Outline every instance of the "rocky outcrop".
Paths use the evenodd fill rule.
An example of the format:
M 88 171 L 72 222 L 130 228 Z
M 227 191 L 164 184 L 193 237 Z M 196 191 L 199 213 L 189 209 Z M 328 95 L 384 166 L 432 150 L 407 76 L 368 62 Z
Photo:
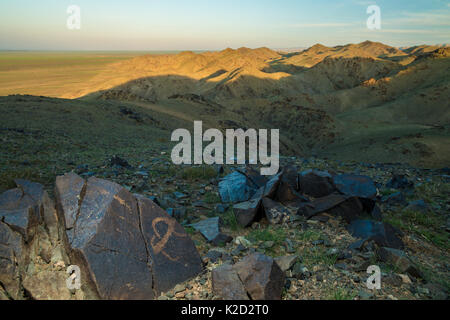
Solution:
M 73 225 L 66 226 L 70 256 L 82 270 L 82 281 L 96 290 L 102 299 L 154 299 L 162 292 L 171 288 L 177 284 L 193 277 L 202 270 L 201 260 L 195 246 L 181 226 L 164 211 L 149 199 L 134 195 L 115 183 L 90 177 L 83 188 L 79 180 L 71 174 L 58 178 L 56 187 L 60 213 L 68 221 L 73 221 Z M 68 204 L 75 204 L 78 198 L 78 211 L 75 217 L 73 207 Z
M 86 181 L 72 172 L 57 178 L 55 189 L 56 206 L 41 185 L 23 180 L 16 180 L 17 187 L 0 195 L 0 285 L 2 298 L 15 299 L 129 299 L 155 299 L 163 292 L 178 284 L 194 277 L 202 271 L 202 262 L 194 244 L 182 227 L 162 209 L 149 199 L 139 195 L 134 195 L 116 183 L 91 177 Z M 68 288 L 67 268 L 70 264 L 80 267 L 81 288 Z

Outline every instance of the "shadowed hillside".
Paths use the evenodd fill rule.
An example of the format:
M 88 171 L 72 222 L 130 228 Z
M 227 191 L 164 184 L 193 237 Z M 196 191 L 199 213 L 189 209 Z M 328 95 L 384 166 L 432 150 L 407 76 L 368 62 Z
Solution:
M 281 128 L 282 145 L 292 154 L 353 158 L 356 151 L 360 160 L 383 162 L 407 162 L 422 166 L 444 166 L 449 155 L 441 146 L 449 143 L 448 126 L 450 119 L 450 67 L 449 48 L 431 47 L 410 48 L 402 50 L 379 43 L 367 41 L 362 43 L 333 47 L 326 47 L 319 44 L 301 52 L 284 54 L 266 48 L 254 49 L 244 48 L 202 53 L 184 52 L 177 55 L 142 56 L 112 65 L 108 71 L 99 74 L 88 83 L 85 89 L 67 96 L 72 98 L 81 97 L 85 101 L 110 100 L 126 101 L 187 120 L 203 119 L 212 127 L 224 128 L 220 121 L 229 120 L 244 128 Z

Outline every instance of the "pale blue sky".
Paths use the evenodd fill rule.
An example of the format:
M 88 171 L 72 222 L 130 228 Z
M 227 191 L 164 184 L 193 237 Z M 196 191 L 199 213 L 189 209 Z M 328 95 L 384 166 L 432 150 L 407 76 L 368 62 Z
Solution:
M 306 47 L 318 43 L 332 45 L 361 42 L 365 40 L 379 41 L 396 46 L 424 44 L 450 43 L 450 0 L 381 0 L 375 1 L 353 0 L 318 0 L 312 1 L 290 0 L 100 0 L 0 0 L 0 49 L 64 50 L 212 50 L 245 46 L 254 48 L 264 46 L 275 48 Z M 371 3 L 381 7 L 382 29 L 373 31 L 366 28 L 367 15 L 366 10 Z M 67 7 L 73 4 L 81 8 L 81 30 L 67 30 Z

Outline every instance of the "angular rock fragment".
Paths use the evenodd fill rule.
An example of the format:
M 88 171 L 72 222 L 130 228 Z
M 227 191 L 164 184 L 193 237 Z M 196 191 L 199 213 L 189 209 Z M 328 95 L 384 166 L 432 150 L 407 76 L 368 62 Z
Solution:
M 217 237 L 212 240 L 211 243 L 215 246 L 223 246 L 233 241 L 233 238 L 230 236 L 223 233 L 219 233 Z
M 363 199 L 355 197 L 352 197 L 327 211 L 334 216 L 339 216 L 343 218 L 348 223 L 352 221 L 361 217 L 366 212 L 364 205 L 362 201 Z
M 262 187 L 266 185 L 267 181 L 266 177 L 261 175 L 259 172 L 248 166 L 246 166 L 245 169 L 238 169 L 238 173 L 239 172 L 246 176 L 249 181 L 249 184 L 252 188 L 257 189 Z
M 282 182 L 286 183 L 289 187 L 296 191 L 300 190 L 299 189 L 299 182 L 298 171 L 297 167 L 293 166 L 288 166 L 283 169 L 281 178 Z
M 256 199 L 234 205 L 233 209 L 236 219 L 240 226 L 245 228 L 251 225 L 255 221 L 259 220 L 261 216 L 261 199 Z
M 15 300 L 21 298 L 21 293 L 20 278 L 21 272 L 20 268 L 23 264 L 23 251 L 24 251 L 22 238 L 20 234 L 14 231 L 6 224 L 0 221 L 0 282 L 6 292 L 5 293 Z
M 259 300 L 280 300 L 284 286 L 285 280 L 285 275 L 276 262 L 272 258 L 259 253 L 255 253 L 245 257 L 235 265 L 225 264 L 213 270 L 212 271 L 212 285 L 214 293 L 226 300 Z
M 254 194 L 258 188 L 243 174 L 237 171 L 235 171 L 222 179 L 219 183 L 219 192 L 221 199 L 223 203 L 236 203 L 248 201 Z
M 430 208 L 428 204 L 422 199 L 414 201 L 413 201 L 409 203 L 407 207 L 405 209 L 406 211 L 419 212 L 424 214 L 430 211 Z
M 262 193 L 261 198 L 266 197 L 271 199 L 275 199 L 274 198 L 279 185 L 282 174 L 283 173 L 280 173 L 276 175 L 271 177 L 267 183 L 265 185 Z
M 215 217 L 209 219 L 203 220 L 197 223 L 190 225 L 192 227 L 199 232 L 209 241 L 213 241 L 220 233 L 220 219 L 219 217 Z
M 26 276 L 23 282 L 23 285 L 28 294 L 35 300 L 68 300 L 72 299 L 72 295 L 70 291 L 67 287 L 66 280 L 68 276 L 64 271 L 55 272 L 57 271 L 43 271 L 32 277 Z
M 26 242 L 30 241 L 34 235 L 36 226 L 43 221 L 40 212 L 40 203 L 29 194 L 25 193 L 22 188 L 15 188 L 7 191 L 0 195 L 0 219 L 16 231 L 22 234 Z
M 383 262 L 388 263 L 394 266 L 402 273 L 406 273 L 416 278 L 423 278 L 422 274 L 407 256 L 404 251 L 391 248 L 382 247 L 377 250 L 377 255 L 379 259 Z
M 318 198 L 311 202 L 305 202 L 298 210 L 297 214 L 305 217 L 309 219 L 315 215 L 329 210 L 337 206 L 347 200 L 349 198 L 346 196 L 337 194 L 333 194 L 326 197 Z
M 282 205 L 274 201 L 269 198 L 263 198 L 262 203 L 262 207 L 263 205 L 265 215 L 268 220 L 270 224 L 278 224 L 283 223 L 289 221 L 290 216 L 290 212 Z
M 381 211 L 380 207 L 376 204 L 375 203 L 373 210 L 371 211 L 371 215 L 374 220 L 378 221 L 382 221 L 383 217 L 382 211 Z
M 252 300 L 280 300 L 283 290 L 285 282 L 285 276 L 283 272 L 277 264 L 272 258 L 259 253 L 255 253 L 247 256 L 237 263 L 234 267 L 247 292 Z
M 328 172 L 324 172 L 315 170 L 308 170 L 299 174 L 299 189 L 301 193 L 316 198 L 324 197 L 329 195 L 336 191 L 332 181 L 332 176 Z
M 406 202 L 406 200 L 402 192 L 397 192 L 392 194 L 384 196 L 383 196 L 381 200 L 383 203 L 394 204 L 405 204 Z
M 61 217 L 73 217 L 73 207 L 67 204 L 78 202 L 78 211 L 73 222 L 73 228 L 67 230 L 68 242 L 67 250 L 70 254 L 71 262 L 81 268 L 82 285 L 92 288 L 101 299 L 154 299 L 163 291 L 198 274 L 202 268 L 201 261 L 193 243 L 179 224 L 149 199 L 135 196 L 125 189 L 112 182 L 91 177 L 78 194 L 81 184 L 80 180 L 73 176 L 60 177 L 57 189 L 57 199 Z M 76 188 L 63 187 L 67 181 L 76 182 Z
M 215 295 L 219 296 L 224 300 L 249 300 L 246 290 L 237 273 L 233 266 L 229 264 L 223 264 L 217 268 L 213 269 L 211 274 L 212 280 L 212 289 Z
M 401 238 L 401 232 L 387 223 L 371 221 L 372 220 L 355 220 L 346 228 L 352 236 L 357 238 L 364 239 L 373 240 L 378 246 L 399 249 L 404 249 L 404 244 Z
M 296 167 L 292 166 L 287 166 L 281 173 L 280 181 L 279 181 L 274 200 L 282 203 L 286 205 L 290 203 L 297 202 L 308 201 L 298 193 L 298 173 Z
M 392 178 L 386 185 L 387 188 L 394 189 L 409 189 L 414 187 L 414 183 L 413 183 L 407 179 L 405 175 L 399 174 L 394 174 L 392 177 Z
M 294 255 L 290 255 L 286 256 L 283 256 L 275 258 L 275 260 L 278 265 L 283 272 L 285 272 L 291 269 L 297 261 L 298 260 L 298 256 Z
M 338 190 L 338 191 L 347 196 L 364 198 L 373 199 L 377 196 L 377 190 L 375 185 L 372 179 L 366 176 L 346 174 L 334 176 L 333 181 L 334 184 Z

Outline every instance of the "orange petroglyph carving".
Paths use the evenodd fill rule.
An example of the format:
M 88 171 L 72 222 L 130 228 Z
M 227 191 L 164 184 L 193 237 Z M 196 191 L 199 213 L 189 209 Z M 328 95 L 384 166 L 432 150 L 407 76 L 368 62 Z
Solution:
M 120 205 L 124 206 L 125 207 L 130 211 L 132 211 L 131 207 L 127 204 L 125 200 L 116 195 L 114 195 L 114 199 L 120 203 Z
M 151 240 L 151 245 L 155 253 L 157 254 L 161 253 L 171 261 L 176 261 L 180 258 L 174 258 L 165 252 L 164 249 L 169 239 L 173 235 L 180 237 L 185 237 L 186 235 L 175 232 L 176 221 L 170 218 L 159 217 L 161 218 L 155 218 L 152 223 L 152 227 L 155 234 Z M 166 233 L 162 237 L 156 227 L 159 223 L 163 223 L 167 225 L 167 229 Z

